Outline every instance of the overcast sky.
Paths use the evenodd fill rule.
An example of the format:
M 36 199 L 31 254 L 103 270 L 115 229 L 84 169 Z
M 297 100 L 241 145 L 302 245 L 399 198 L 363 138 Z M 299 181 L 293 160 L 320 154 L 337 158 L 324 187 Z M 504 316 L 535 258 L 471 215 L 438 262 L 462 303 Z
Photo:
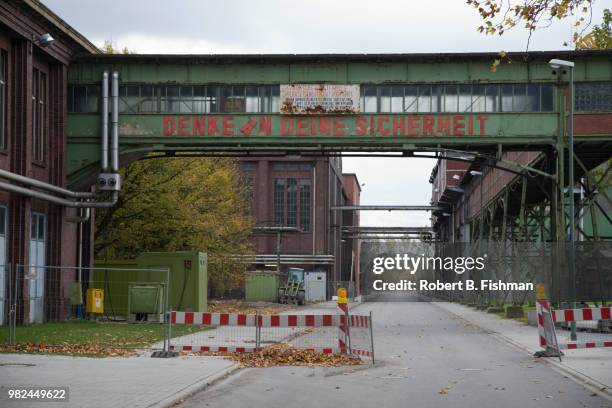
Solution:
M 42 0 L 46 5 L 95 44 L 100 46 L 109 39 L 118 48 L 126 47 L 139 53 L 396 53 L 511 51 L 524 51 L 527 44 L 527 31 L 520 29 L 512 30 L 501 36 L 484 36 L 475 30 L 480 24 L 479 14 L 462 0 L 326 0 L 226 0 L 222 1 L 194 0 L 86 0 Z M 424 205 L 429 203 L 431 190 L 428 180 L 434 161 L 425 159 L 375 158 L 350 158 L 343 161 L 344 172 L 355 172 L 363 185 L 362 204 Z M 529 50 L 556 50 L 567 49 L 563 42 L 570 43 L 574 20 L 570 19 L 535 33 L 530 43 Z M 420 226 L 429 224 L 429 214 L 424 212 L 397 213 L 383 212 L 362 212 L 362 225 L 397 226 Z M 605 0 L 595 0 L 593 20 L 600 23 Z

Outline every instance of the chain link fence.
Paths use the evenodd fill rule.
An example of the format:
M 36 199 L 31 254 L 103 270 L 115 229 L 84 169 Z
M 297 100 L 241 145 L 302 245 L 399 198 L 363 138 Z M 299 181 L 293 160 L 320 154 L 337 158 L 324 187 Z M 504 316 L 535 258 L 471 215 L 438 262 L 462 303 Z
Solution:
M 85 268 L 58 266 L 15 265 L 4 268 L 4 292 L 0 292 L 2 324 L 1 328 L 6 344 L 14 346 L 21 345 L 53 347 L 64 347 L 69 352 L 72 347 L 97 349 L 103 348 L 149 349 L 162 340 L 161 348 L 166 346 L 169 326 L 165 320 L 166 312 L 169 308 L 169 270 L 160 268 L 137 269 L 133 268 Z
M 594 306 L 612 304 L 612 242 L 575 242 L 574 259 L 572 263 L 570 243 L 489 241 L 473 244 L 459 243 L 384 242 L 362 244 L 362 292 L 365 299 L 433 300 L 438 299 L 457 301 L 477 305 L 501 306 L 508 305 L 535 305 L 535 293 L 532 287 L 526 284 L 544 283 L 550 301 L 559 307 L 569 307 L 569 303 L 576 302 Z M 375 281 L 394 283 L 403 280 L 415 282 L 417 291 L 375 291 Z M 451 284 L 462 282 L 462 286 L 449 290 L 420 290 L 419 281 L 447 283 Z M 377 266 L 381 266 L 380 258 L 393 258 L 401 256 L 400 267 L 391 262 L 395 266 L 374 272 Z M 415 261 L 422 262 L 410 271 L 404 268 L 404 254 L 410 262 Z M 476 266 L 473 260 L 482 261 L 482 268 Z M 474 289 L 468 289 L 467 282 L 473 283 Z

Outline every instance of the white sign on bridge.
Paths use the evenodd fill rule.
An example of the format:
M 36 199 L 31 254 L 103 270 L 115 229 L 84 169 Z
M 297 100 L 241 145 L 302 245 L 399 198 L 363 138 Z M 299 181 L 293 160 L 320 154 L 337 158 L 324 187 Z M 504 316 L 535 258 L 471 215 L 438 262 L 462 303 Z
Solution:
M 280 98 L 281 102 L 280 113 L 286 114 L 359 114 L 360 85 L 315 84 L 294 84 L 292 85 L 280 85 Z

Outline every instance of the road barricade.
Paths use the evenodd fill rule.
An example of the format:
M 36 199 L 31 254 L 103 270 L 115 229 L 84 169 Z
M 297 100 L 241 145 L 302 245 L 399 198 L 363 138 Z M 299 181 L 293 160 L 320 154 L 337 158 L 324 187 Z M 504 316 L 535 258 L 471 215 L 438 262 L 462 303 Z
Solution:
M 593 341 L 575 341 L 559 342 L 557 336 L 555 324 L 567 322 L 611 320 L 612 307 L 551 310 L 547 299 L 538 299 L 536 304 L 539 338 L 540 346 L 545 350 L 535 354 L 539 356 L 560 356 L 562 350 L 589 348 L 612 347 L 612 341 L 603 340 Z
M 189 325 L 198 326 L 193 333 L 169 339 L 169 351 L 220 352 L 232 352 L 241 353 L 252 352 L 273 344 L 285 343 L 292 347 L 330 354 L 337 353 L 347 353 L 363 356 L 373 357 L 373 345 L 371 325 L 371 315 L 351 315 L 347 316 L 338 314 L 293 314 L 273 315 L 225 313 L 191 312 L 172 311 L 169 316 L 170 330 L 177 325 Z M 353 345 L 348 349 L 342 347 L 345 338 L 339 336 L 339 328 L 347 326 L 347 321 L 351 336 L 347 343 Z

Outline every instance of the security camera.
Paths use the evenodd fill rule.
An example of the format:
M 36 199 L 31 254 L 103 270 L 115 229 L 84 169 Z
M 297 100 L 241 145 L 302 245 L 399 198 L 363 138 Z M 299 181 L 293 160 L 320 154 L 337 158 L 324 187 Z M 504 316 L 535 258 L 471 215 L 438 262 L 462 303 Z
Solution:
M 48 33 L 45 33 L 40 36 L 38 42 L 39 46 L 44 48 L 48 46 L 53 42 L 56 40 Z

